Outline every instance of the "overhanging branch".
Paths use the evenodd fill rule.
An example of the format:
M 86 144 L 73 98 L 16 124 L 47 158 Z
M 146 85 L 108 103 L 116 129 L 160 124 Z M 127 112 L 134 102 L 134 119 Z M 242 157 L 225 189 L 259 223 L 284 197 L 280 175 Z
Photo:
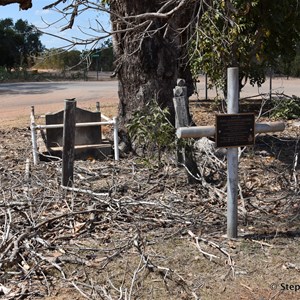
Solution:
M 15 3 L 18 3 L 21 10 L 26 10 L 32 7 L 32 0 L 0 0 L 0 5 L 3 6 Z

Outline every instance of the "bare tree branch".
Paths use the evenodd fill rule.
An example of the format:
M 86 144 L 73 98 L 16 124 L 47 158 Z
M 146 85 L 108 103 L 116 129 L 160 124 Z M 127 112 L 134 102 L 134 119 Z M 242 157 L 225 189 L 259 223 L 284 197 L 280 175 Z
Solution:
M 158 18 L 167 18 L 169 17 L 185 5 L 188 1 L 189 0 L 182 0 L 176 7 L 167 12 L 163 13 L 162 12 L 164 9 L 166 5 L 165 5 L 160 9 L 156 12 L 148 13 L 141 14 L 133 16 L 128 16 L 125 18 L 126 20 L 133 19 L 137 20 L 141 19 Z M 171 1 L 170 0 L 167 4 L 171 3 Z M 174 2 L 173 0 L 172 2 Z

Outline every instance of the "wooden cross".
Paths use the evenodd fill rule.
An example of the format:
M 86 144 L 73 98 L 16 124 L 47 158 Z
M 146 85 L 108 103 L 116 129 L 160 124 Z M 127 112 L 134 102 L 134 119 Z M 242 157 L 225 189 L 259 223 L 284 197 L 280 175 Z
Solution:
M 238 213 L 237 206 L 238 184 L 238 146 L 235 146 L 228 148 L 227 153 L 227 238 L 237 238 L 237 225 Z M 228 68 L 227 73 L 227 85 L 228 105 L 227 114 L 236 114 L 238 117 L 239 105 L 239 81 L 238 68 Z M 182 127 L 178 128 L 176 133 L 178 138 L 197 138 L 215 136 L 216 134 L 216 126 L 200 126 L 198 127 Z M 271 122 L 269 123 L 255 123 L 254 128 L 253 137 L 257 133 L 279 132 L 285 130 L 285 124 L 282 122 Z

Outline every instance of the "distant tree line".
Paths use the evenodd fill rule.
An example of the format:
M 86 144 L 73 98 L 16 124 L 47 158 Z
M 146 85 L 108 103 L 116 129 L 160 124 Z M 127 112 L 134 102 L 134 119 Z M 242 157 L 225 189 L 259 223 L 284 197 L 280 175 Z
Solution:
M 114 67 L 114 57 L 111 40 L 109 39 L 103 42 L 99 47 L 89 51 L 70 50 L 58 49 L 45 49 L 40 40 L 41 34 L 34 25 L 30 25 L 27 21 L 20 19 L 14 23 L 11 18 L 0 19 L 0 67 L 4 68 L 8 71 L 15 69 L 25 69 L 33 67 L 35 64 L 37 68 L 57 69 L 63 72 L 69 70 L 113 71 Z M 253 42 L 244 31 L 248 28 L 254 32 L 258 32 L 252 28 L 254 23 L 249 21 L 246 17 L 244 10 L 240 17 L 235 19 L 236 25 L 239 28 L 234 32 L 235 26 L 228 35 L 233 41 L 229 51 L 224 45 L 228 44 L 222 42 L 224 38 L 223 36 L 224 18 L 221 18 L 212 11 L 213 16 L 209 15 L 210 9 L 203 16 L 211 20 L 214 16 L 216 19 L 214 23 L 220 27 L 218 31 L 213 31 L 208 23 L 208 28 L 202 27 L 198 40 L 200 44 L 195 44 L 197 50 L 193 62 L 192 67 L 197 73 L 200 69 L 208 73 L 211 79 L 218 78 L 222 78 L 223 67 L 222 63 L 216 66 L 216 62 L 225 62 L 225 68 L 228 63 L 234 42 L 240 39 L 243 41 L 242 46 L 234 48 L 239 56 L 248 54 Z M 282 47 L 272 45 L 272 55 L 268 56 L 273 58 L 273 71 L 277 74 L 295 77 L 300 77 L 300 40 L 296 47 L 291 48 L 289 43 L 281 43 Z M 244 66 L 253 82 L 263 80 L 263 70 L 269 61 L 265 58 L 266 47 L 259 43 L 262 53 L 256 54 L 255 59 L 249 60 L 253 64 Z M 265 38 L 269 41 L 270 30 L 264 29 Z M 224 2 L 216 1 L 219 10 L 227 8 L 222 6 Z M 221 49 L 215 48 L 215 40 L 220 40 Z M 295 52 L 297 53 L 291 61 L 290 57 L 293 57 Z M 223 57 L 223 60 L 217 59 L 217 57 Z M 226 29 L 231 27 L 225 24 Z M 283 18 L 287 15 L 283 13 Z M 213 40 L 210 36 L 214 36 Z
M 90 51 L 86 51 L 72 50 L 68 51 L 63 49 L 52 49 L 46 50 L 40 55 L 36 61 L 36 67 L 42 69 L 53 69 L 62 71 L 72 71 L 87 70 L 96 71 L 97 69 L 100 71 L 112 71 L 114 67 L 113 66 L 114 58 L 113 53 L 112 44 L 111 40 L 106 40 L 101 44 L 99 48 L 94 49 Z
M 5 68 L 7 71 L 11 71 L 12 69 L 27 68 L 31 67 L 35 63 L 35 59 L 44 49 L 44 48 L 40 40 L 41 33 L 37 29 L 35 26 L 28 24 L 28 22 L 21 19 L 17 20 L 14 24 L 13 19 L 8 18 L 0 20 L 0 66 Z
M 90 70 L 95 71 L 98 69 L 100 71 L 112 71 L 114 68 L 114 59 L 112 42 L 109 38 L 108 40 L 104 41 L 100 47 L 92 51 L 91 54 Z
M 53 69 L 63 71 L 70 70 L 70 69 L 74 70 L 78 70 L 82 69 L 82 55 L 81 51 L 76 50 L 72 50 L 68 51 L 62 49 L 58 49 L 52 48 L 54 49 L 47 49 L 37 58 L 35 67 L 39 69 Z
M 109 39 L 105 41 L 97 48 L 90 51 L 86 51 L 57 49 L 46 49 L 42 44 L 40 40 L 41 34 L 36 27 L 21 19 L 18 20 L 14 23 L 10 17 L 5 19 L 0 19 L 0 66 L 10 73 L 13 70 L 26 69 L 34 67 L 36 68 L 53 69 L 59 70 L 63 72 L 70 70 L 93 70 L 112 71 L 114 58 L 113 55 L 112 43 Z

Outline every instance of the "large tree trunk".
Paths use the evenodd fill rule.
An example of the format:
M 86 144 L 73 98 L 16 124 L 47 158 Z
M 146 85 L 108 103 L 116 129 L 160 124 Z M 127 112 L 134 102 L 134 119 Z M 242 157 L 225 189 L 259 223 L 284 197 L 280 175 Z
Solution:
M 117 18 L 116 14 L 111 14 L 112 28 L 115 33 L 113 37 L 113 41 L 116 58 L 116 69 L 119 81 L 119 116 L 121 132 L 126 133 L 125 125 L 131 117 L 133 112 L 139 109 L 151 100 L 155 98 L 160 106 L 169 108 L 172 116 L 172 121 L 174 121 L 173 92 L 178 77 L 185 79 L 188 87 L 188 93 L 191 94 L 193 90 L 193 85 L 192 78 L 188 64 L 186 40 L 188 35 L 186 31 L 180 33 L 178 30 L 191 22 L 191 15 L 193 10 L 185 6 L 181 11 L 177 11 L 168 18 L 164 18 L 151 16 L 145 17 L 130 18 L 130 16 L 136 16 L 147 13 L 156 12 L 160 9 L 164 1 L 158 0 L 112 0 L 110 8 L 112 12 L 116 12 L 119 16 L 129 16 L 128 19 Z M 169 10 L 175 7 L 168 7 Z

